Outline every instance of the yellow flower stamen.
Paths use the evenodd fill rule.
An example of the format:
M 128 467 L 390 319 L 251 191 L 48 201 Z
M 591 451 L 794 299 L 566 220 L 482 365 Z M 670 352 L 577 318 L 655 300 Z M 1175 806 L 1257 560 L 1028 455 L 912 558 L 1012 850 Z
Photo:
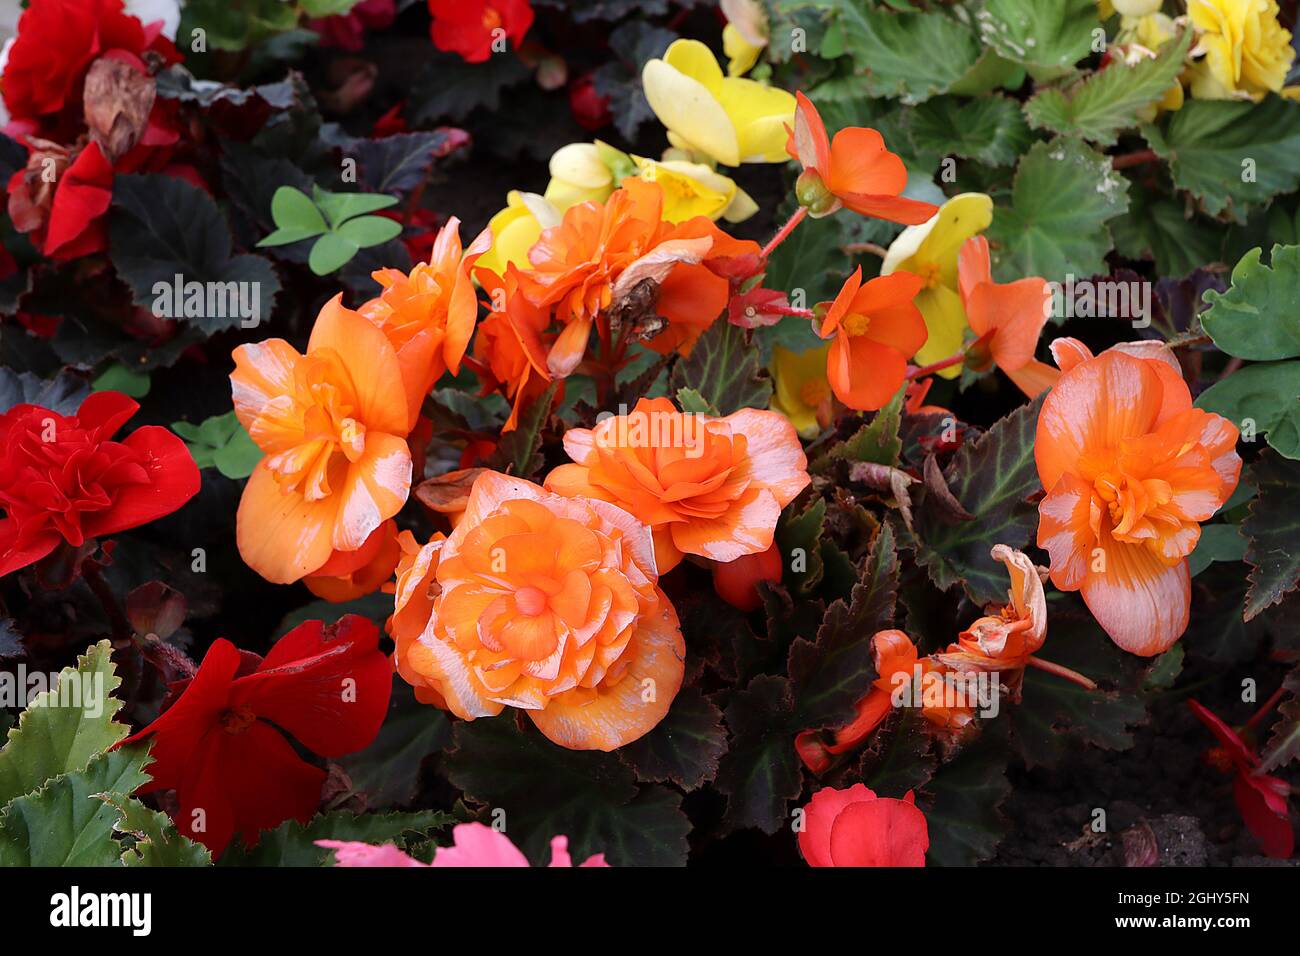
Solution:
M 869 316 L 856 313 L 851 313 L 842 320 L 841 326 L 849 336 L 857 337 L 866 334 L 869 329 L 871 320 Z

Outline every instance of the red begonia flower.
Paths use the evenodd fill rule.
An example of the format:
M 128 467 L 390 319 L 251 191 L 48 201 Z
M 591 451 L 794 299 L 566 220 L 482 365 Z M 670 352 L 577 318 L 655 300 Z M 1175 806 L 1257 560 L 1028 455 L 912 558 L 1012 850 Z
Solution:
M 107 391 L 89 395 L 74 415 L 66 416 L 33 404 L 16 405 L 0 417 L 0 522 L 0 576 L 22 568 L 45 557 L 64 541 L 75 547 L 90 539 L 137 527 L 172 513 L 199 492 L 200 474 L 185 444 L 167 429 L 156 426 L 141 427 L 120 442 L 111 437 L 138 410 L 138 404 L 122 393 Z
M 175 46 L 162 33 L 162 21 L 145 25 L 124 10 L 122 0 L 34 0 L 19 19 L 17 35 L 3 73 L 3 100 L 13 120 L 40 121 L 48 126 L 65 108 L 80 109 L 82 88 L 86 72 L 96 58 L 111 53 L 143 68 L 142 55 L 147 51 L 159 55 L 167 65 L 181 60 Z
M 178 830 L 219 856 L 237 832 L 248 846 L 257 843 L 258 833 L 292 818 L 306 823 L 318 806 L 326 772 L 300 759 L 281 731 L 288 732 L 310 752 L 333 758 L 365 748 L 375 739 L 387 710 L 391 689 L 391 666 L 378 648 L 379 628 L 364 618 L 350 614 L 328 628 L 319 621 L 307 621 L 279 639 L 265 659 L 240 651 L 226 639 L 218 639 L 209 649 L 195 677 L 172 686 L 181 696 L 152 723 L 122 742 L 128 744 L 152 737 L 151 781 L 138 792 L 175 789 L 178 807 L 174 817 Z
M 799 847 L 807 863 L 813 867 L 924 866 L 929 842 L 927 821 L 915 804 L 913 792 L 909 791 L 903 799 L 881 798 L 863 784 L 857 784 L 845 790 L 824 788 L 816 792 L 804 810 L 804 828 L 798 835 Z
M 1216 737 L 1235 771 L 1233 786 L 1234 799 L 1245 824 L 1266 855 L 1280 859 L 1290 859 L 1295 849 L 1294 833 L 1290 821 L 1289 795 L 1290 787 L 1283 779 L 1257 772 L 1259 757 L 1240 735 L 1216 715 L 1194 699 L 1187 703 L 1193 713 Z
M 517 48 L 533 23 L 534 14 L 528 0 L 429 0 L 429 9 L 433 19 L 431 30 L 432 41 L 438 49 L 459 54 L 465 61 L 473 63 L 486 61 L 493 51 L 493 40 L 503 35 Z M 495 34 L 500 29 L 503 34 Z

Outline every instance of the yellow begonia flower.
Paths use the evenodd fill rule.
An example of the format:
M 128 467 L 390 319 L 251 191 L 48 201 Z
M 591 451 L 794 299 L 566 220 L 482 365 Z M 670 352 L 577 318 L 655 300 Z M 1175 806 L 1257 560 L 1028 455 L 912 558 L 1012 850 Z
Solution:
M 680 39 L 671 44 L 662 59 L 649 59 L 642 72 L 644 92 L 652 109 L 668 131 L 668 139 L 676 147 L 702 155 L 729 167 L 743 163 L 784 162 L 789 158 L 785 149 L 787 138 L 786 125 L 793 125 L 796 100 L 790 92 L 746 79 L 725 76 L 712 52 L 700 41 Z
M 1191 69 L 1191 90 L 1193 97 L 1203 99 L 1247 98 L 1260 101 L 1269 91 L 1280 91 L 1295 55 L 1290 43 L 1292 35 L 1278 22 L 1279 10 L 1276 0 L 1189 0 L 1188 13 L 1198 36 L 1192 55 L 1200 57 Z
M 507 264 L 513 263 L 520 268 L 529 268 L 528 252 L 540 237 L 542 230 L 559 222 L 559 212 L 542 197 L 513 190 L 507 195 L 507 207 L 493 216 L 488 225 L 494 239 L 491 248 L 477 260 L 477 266 L 488 269 L 499 276 L 504 276 Z
M 930 220 L 920 225 L 907 227 L 890 246 L 881 268 L 882 275 L 905 271 L 921 276 L 926 282 L 914 301 L 926 321 L 928 338 L 913 360 L 919 365 L 927 365 L 954 355 L 962 347 L 967 321 L 958 287 L 957 268 L 958 253 L 963 243 L 989 226 L 992 220 L 992 201 L 988 195 L 981 193 L 964 193 L 947 200 Z M 954 378 L 960 374 L 962 366 L 956 365 L 935 373 L 946 378 Z
M 769 407 L 789 419 L 801 437 L 808 439 L 815 438 L 830 420 L 832 391 L 827 376 L 827 357 L 831 346 L 827 344 L 798 354 L 776 345 L 773 350 L 772 369 L 774 388 Z
M 1115 9 L 1112 0 L 1098 0 L 1098 15 L 1100 20 L 1105 21 L 1115 14 Z
M 752 216 L 758 210 L 757 203 L 731 179 L 702 164 L 676 160 L 659 161 L 632 156 L 642 178 L 659 183 L 663 191 L 664 201 L 661 215 L 664 220 L 675 224 L 702 215 L 714 220 L 724 218 L 729 222 L 739 222 Z
M 734 77 L 741 76 L 755 65 L 763 49 L 763 45 L 752 45 L 733 24 L 729 24 L 724 27 L 722 35 L 724 52 L 728 58 L 728 75 Z
M 549 162 L 550 181 L 544 194 L 546 200 L 562 211 L 580 202 L 591 201 L 603 203 L 615 190 L 615 179 L 612 171 L 603 159 L 600 148 L 595 143 L 573 143 L 562 147 L 553 154 Z

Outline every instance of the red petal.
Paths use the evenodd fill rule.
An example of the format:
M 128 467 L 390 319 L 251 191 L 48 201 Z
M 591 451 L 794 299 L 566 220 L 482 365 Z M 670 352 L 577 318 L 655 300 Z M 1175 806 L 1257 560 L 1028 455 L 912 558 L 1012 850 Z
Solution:
M 135 413 L 139 408 L 139 404 L 123 393 L 114 391 L 98 391 L 90 394 L 82 402 L 76 414 L 76 418 L 83 427 L 94 431 L 97 440 L 102 441 L 110 439 Z
M 1258 759 L 1237 733 L 1224 721 L 1197 701 L 1189 699 L 1188 706 L 1196 717 L 1206 726 L 1219 742 L 1229 753 L 1241 771 L 1248 772 L 1257 765 Z
M 47 556 L 58 546 L 62 539 L 56 532 L 50 532 L 42 535 L 31 541 L 21 549 L 14 549 L 17 531 L 13 520 L 0 518 L 0 577 L 29 566 Z
M 326 772 L 301 760 L 281 733 L 266 723 L 257 720 L 240 733 L 229 734 L 218 728 L 211 731 L 196 754 L 191 775 L 177 788 L 179 801 L 178 828 L 219 855 L 236 831 L 249 846 L 256 843 L 261 830 L 273 828 L 290 819 L 306 822 L 317 809 Z M 203 809 L 205 832 L 193 832 L 196 809 Z
M 112 198 L 113 171 L 96 143 L 90 142 L 63 174 L 58 185 L 52 202 L 44 249 L 45 255 L 52 255 L 61 247 L 83 235 L 90 227 L 93 221 L 107 212 Z
M 201 483 L 199 471 L 184 442 L 165 428 L 158 426 L 146 426 L 138 429 L 123 442 L 126 447 L 142 455 L 149 478 L 148 483 L 121 486 L 110 510 L 88 517 L 83 526 L 86 536 L 102 536 L 145 524 L 175 512 L 198 493 Z
M 327 632 L 320 621 L 307 621 L 284 636 L 272 649 L 256 673 L 235 681 L 232 699 L 251 708 L 253 712 L 285 729 L 307 748 L 324 756 L 336 756 L 362 749 L 374 740 L 386 713 L 392 684 L 390 660 L 378 650 L 378 629 L 371 621 L 349 614 Z
M 1277 778 L 1239 773 L 1234 781 L 1234 797 L 1244 822 L 1266 855 L 1280 859 L 1289 859 L 1294 851 L 1294 836 L 1285 799 L 1268 783 L 1279 784 L 1285 789 L 1290 788 Z
M 830 853 L 834 866 L 899 866 L 920 867 L 925 865 L 925 854 L 929 845 L 927 821 L 922 813 L 911 801 L 886 798 L 880 798 L 873 801 L 855 803 L 845 808 L 837 817 L 831 830 Z

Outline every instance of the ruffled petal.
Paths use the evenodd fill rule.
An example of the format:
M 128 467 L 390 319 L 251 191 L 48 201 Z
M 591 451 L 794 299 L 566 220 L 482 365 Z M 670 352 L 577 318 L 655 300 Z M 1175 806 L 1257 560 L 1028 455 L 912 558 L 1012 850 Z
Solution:
M 641 737 L 655 727 L 665 716 L 682 683 L 686 650 L 676 613 L 668 599 L 659 592 L 659 608 L 643 614 L 624 654 L 628 664 L 627 672 L 611 687 L 603 683 L 593 692 L 581 688 L 552 698 L 543 710 L 529 710 L 528 715 L 541 732 L 556 744 L 573 749 L 614 750 Z

